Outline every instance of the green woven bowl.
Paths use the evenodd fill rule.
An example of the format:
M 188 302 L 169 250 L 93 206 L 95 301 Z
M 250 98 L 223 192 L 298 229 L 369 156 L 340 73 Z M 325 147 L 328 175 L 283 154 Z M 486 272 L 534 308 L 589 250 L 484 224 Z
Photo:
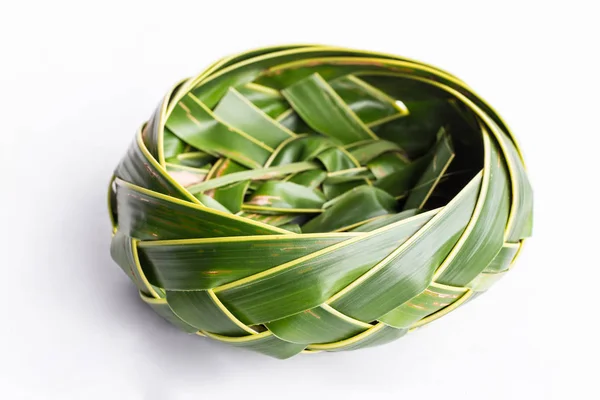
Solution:
M 284 359 L 301 352 L 350 350 L 387 343 L 450 312 L 485 290 L 509 270 L 532 226 L 532 194 L 518 146 L 502 119 L 461 80 L 437 68 L 395 56 L 333 47 L 292 45 L 259 49 L 219 60 L 199 75 L 181 82 L 168 92 L 148 122 L 143 124 L 114 174 L 109 191 L 109 205 L 113 228 L 111 255 L 136 285 L 144 302 L 182 330 Z

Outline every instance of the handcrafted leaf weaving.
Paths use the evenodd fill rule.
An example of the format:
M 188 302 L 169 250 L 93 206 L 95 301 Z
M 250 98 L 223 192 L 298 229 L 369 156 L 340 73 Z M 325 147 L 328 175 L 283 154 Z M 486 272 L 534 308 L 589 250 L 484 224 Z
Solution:
M 508 271 L 532 226 L 532 194 L 518 146 L 502 119 L 461 80 L 437 68 L 391 55 L 320 46 L 282 46 L 251 51 L 220 60 L 199 75 L 177 85 L 165 97 L 149 121 L 142 126 L 114 174 L 108 197 L 114 232 L 111 255 L 138 287 L 141 298 L 162 316 L 183 330 L 284 359 L 301 352 L 351 350 L 390 342 L 456 308 L 485 290 Z

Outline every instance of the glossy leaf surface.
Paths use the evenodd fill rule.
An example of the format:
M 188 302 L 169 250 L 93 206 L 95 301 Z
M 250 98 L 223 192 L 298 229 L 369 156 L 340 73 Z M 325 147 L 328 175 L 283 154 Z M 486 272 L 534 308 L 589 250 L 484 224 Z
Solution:
M 447 314 L 475 298 L 509 272 L 532 229 L 533 194 L 518 145 L 500 116 L 463 81 L 437 68 L 415 61 L 387 54 L 316 45 L 285 45 L 253 50 L 219 59 L 197 76 L 181 81 L 166 93 L 114 171 L 107 197 L 113 234 L 111 254 L 151 308 L 182 330 L 281 359 L 303 352 L 355 350 L 386 343 Z

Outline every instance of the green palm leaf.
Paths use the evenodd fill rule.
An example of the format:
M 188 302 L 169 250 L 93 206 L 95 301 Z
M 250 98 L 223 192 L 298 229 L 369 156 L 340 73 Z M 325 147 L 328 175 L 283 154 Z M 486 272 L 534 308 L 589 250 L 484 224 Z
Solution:
M 351 350 L 384 344 L 448 313 L 482 293 L 508 272 L 532 228 L 532 191 L 518 146 L 506 125 L 493 109 L 459 79 L 435 67 L 394 56 L 332 47 L 298 45 L 258 49 L 217 61 L 201 74 L 178 84 L 168 93 L 147 123 L 141 128 L 115 172 L 109 191 L 109 205 L 113 228 L 111 256 L 135 284 L 143 301 L 181 330 L 279 358 L 286 358 L 302 352 Z

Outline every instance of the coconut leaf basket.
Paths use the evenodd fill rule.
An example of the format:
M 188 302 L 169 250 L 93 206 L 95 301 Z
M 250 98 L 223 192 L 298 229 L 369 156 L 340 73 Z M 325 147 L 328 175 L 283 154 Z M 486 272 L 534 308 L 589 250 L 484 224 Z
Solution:
M 143 301 L 183 331 L 285 359 L 299 353 L 360 349 L 389 342 L 452 311 L 482 293 L 509 270 L 532 228 L 532 192 L 517 143 L 500 116 L 461 80 L 433 66 L 396 56 L 327 46 L 293 45 L 253 50 L 219 60 L 197 76 L 180 82 L 166 94 L 149 120 L 141 126 L 111 179 L 108 199 L 113 231 L 111 256 L 135 284 Z

